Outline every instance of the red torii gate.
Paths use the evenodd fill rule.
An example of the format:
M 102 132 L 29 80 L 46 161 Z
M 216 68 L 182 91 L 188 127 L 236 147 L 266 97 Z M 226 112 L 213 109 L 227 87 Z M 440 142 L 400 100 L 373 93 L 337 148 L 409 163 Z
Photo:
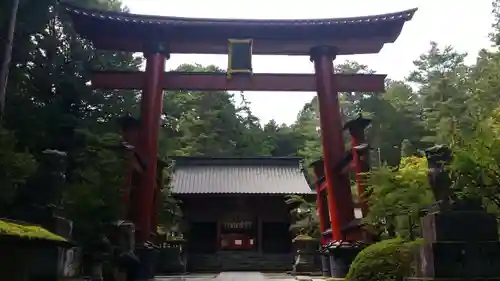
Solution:
M 351 138 L 350 145 L 351 143 L 350 151 L 345 151 L 343 160 L 336 165 L 333 172 L 348 178 L 351 170 L 355 172 L 356 180 L 357 194 L 359 199 L 358 206 L 361 210 L 362 217 L 365 217 L 368 211 L 367 198 L 362 174 L 369 172 L 370 168 L 369 152 L 370 147 L 365 138 L 365 129 L 370 125 L 371 120 L 359 115 L 357 118 L 349 121 L 344 125 L 343 129 L 348 130 Z M 325 245 L 333 239 L 333 230 L 327 226 L 329 215 L 326 211 L 328 207 L 328 202 L 324 196 L 329 187 L 325 179 L 326 178 L 324 160 L 320 159 L 310 164 L 313 167 L 316 178 L 315 186 L 316 184 L 317 206 L 320 232 L 322 233 L 322 244 Z M 342 240 L 371 242 L 373 236 L 360 228 L 362 225 L 360 220 L 356 219 L 351 221 L 351 223 L 344 225 L 341 230 Z
M 399 35 L 405 22 L 411 20 L 416 9 L 389 14 L 361 17 L 309 20 L 260 20 L 204 19 L 149 16 L 85 9 L 67 4 L 62 5 L 70 16 L 77 32 L 92 42 L 95 48 L 103 50 L 143 52 L 146 59 L 146 72 L 95 72 L 92 77 L 92 87 L 107 89 L 143 89 L 141 104 L 140 129 L 137 151 L 146 166 L 145 173 L 140 182 L 141 191 L 132 206 L 139 214 L 134 220 L 138 230 L 138 242 L 149 241 L 156 183 L 158 142 L 163 90 L 203 90 L 208 91 L 229 90 L 276 91 L 318 91 L 325 174 L 328 191 L 328 207 L 333 239 L 341 239 L 341 228 L 354 219 L 350 187 L 345 175 L 334 172 L 334 168 L 345 156 L 338 92 L 384 92 L 384 75 L 334 74 L 333 60 L 339 55 L 365 54 L 378 53 L 385 44 L 394 42 Z M 172 54 L 229 54 L 236 46 L 233 39 L 252 39 L 234 41 L 247 41 L 250 57 L 238 67 L 233 63 L 228 71 L 234 73 L 251 71 L 251 53 L 262 55 L 308 55 L 314 64 L 315 74 L 270 74 L 236 75 L 230 78 L 216 73 L 191 73 L 165 72 L 165 60 Z M 231 58 L 238 60 L 236 51 L 230 54 Z

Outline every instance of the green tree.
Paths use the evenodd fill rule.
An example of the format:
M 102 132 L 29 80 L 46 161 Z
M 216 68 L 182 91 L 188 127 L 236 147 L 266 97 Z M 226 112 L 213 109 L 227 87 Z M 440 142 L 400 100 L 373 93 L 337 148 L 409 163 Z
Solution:
M 291 214 L 294 220 L 293 224 L 290 227 L 291 231 L 296 235 L 305 235 L 318 238 L 321 234 L 319 228 L 319 218 L 317 212 L 318 212 L 316 202 L 311 202 L 305 199 L 304 197 L 296 195 L 289 195 L 286 199 L 286 203 L 290 205 L 291 209 Z
M 367 117 L 372 118 L 372 123 L 366 132 L 369 143 L 379 154 L 382 159 L 376 159 L 383 163 L 387 163 L 390 165 L 397 165 L 399 161 L 401 149 L 401 144 L 404 139 L 407 139 L 419 147 L 423 145 L 420 141 L 422 133 L 424 130 L 420 120 L 420 106 L 415 94 L 411 87 L 405 83 L 400 81 L 393 81 L 389 80 L 386 84 L 386 92 L 382 94 L 370 94 L 360 95 L 360 100 L 356 102 L 356 111 L 362 113 Z
M 404 139 L 401 144 L 401 157 L 408 157 L 414 155 L 415 155 L 416 152 L 412 144 L 408 139 Z
M 481 121 L 477 126 L 476 130 L 471 134 L 464 135 L 459 135 L 460 141 L 454 148 L 454 159 L 452 166 L 455 183 L 454 187 L 459 197 L 471 197 L 482 198 L 484 203 L 490 210 L 500 214 L 500 152 L 497 148 L 500 143 L 500 110 L 498 109 L 493 112 L 491 116 Z
M 463 115 L 467 102 L 468 76 L 470 71 L 469 67 L 465 65 L 464 60 L 467 54 L 455 51 L 451 46 L 447 46 L 441 49 L 436 42 L 431 42 L 431 46 L 428 52 L 415 61 L 416 70 L 412 71 L 408 77 L 408 81 L 416 84 L 419 88 L 418 94 L 421 96 L 421 103 L 423 110 L 422 116 L 425 127 L 430 133 L 424 140 L 433 143 L 450 143 L 454 141 L 449 136 L 453 136 L 453 132 L 459 128 L 465 129 L 469 127 L 471 123 L 467 115 Z
M 124 212 L 122 202 L 125 179 L 127 159 L 127 152 L 121 147 L 120 138 L 115 134 L 96 135 L 87 131 L 77 132 L 86 144 L 73 152 L 73 157 L 75 168 L 71 172 L 70 176 L 72 180 L 67 187 L 64 196 L 63 202 L 66 213 L 75 222 L 75 235 L 80 242 L 89 243 L 98 235 L 104 233 L 106 224 L 117 220 Z
M 301 144 L 299 140 L 300 139 L 296 132 L 291 128 L 285 124 L 278 125 L 273 119 L 263 126 L 263 133 L 266 138 L 264 145 L 267 145 L 270 152 L 271 156 L 292 156 L 297 155 L 297 151 L 301 148 Z
M 17 190 L 19 186 L 25 184 L 27 179 L 36 171 L 37 164 L 33 156 L 28 152 L 19 150 L 17 141 L 14 135 L 10 132 L 4 129 L 0 129 L 0 191 L 0 214 L 5 216 L 6 212 L 12 203 Z
M 393 236 L 409 237 L 418 232 L 420 211 L 429 206 L 433 199 L 430 190 L 427 179 L 427 163 L 426 158 L 411 156 L 402 158 L 398 167 L 389 167 L 385 166 L 374 170 L 369 174 L 368 181 L 368 189 L 367 193 L 370 194 L 368 201 L 370 211 L 366 219 L 368 223 L 380 232 Z
M 265 143 L 266 138 L 264 134 L 259 120 L 251 111 L 248 103 L 242 94 L 242 105 L 235 105 L 234 95 L 225 91 L 212 92 L 170 91 L 165 94 L 164 101 L 164 127 L 161 138 L 161 150 L 167 155 L 195 155 L 218 156 L 243 156 L 270 155 L 271 147 L 255 145 Z M 214 66 L 205 67 L 198 64 L 191 65 L 186 64 L 180 66 L 176 71 L 203 72 L 222 72 L 222 70 Z
M 137 95 L 132 91 L 93 91 L 86 85 L 89 80 L 89 69 L 122 69 L 137 70 L 142 60 L 127 53 L 111 52 L 96 52 L 89 43 L 77 36 L 73 30 L 65 14 L 60 11 L 56 1 L 21 1 L 15 40 L 15 45 L 9 79 L 4 126 L 19 139 L 16 145 L 10 137 L 4 139 L 6 145 L 15 145 L 11 153 L 0 155 L 1 162 L 9 164 L 9 181 L 19 184 L 27 177 L 34 163 L 28 154 L 16 154 L 17 151 L 29 151 L 36 157 L 40 151 L 49 148 L 63 150 L 68 153 L 67 187 L 64 192 L 63 207 L 69 218 L 75 221 L 75 232 L 80 233 L 90 233 L 94 230 L 102 230 L 102 224 L 120 218 L 117 201 L 121 199 L 120 191 L 124 183 L 123 158 L 117 148 L 119 138 L 114 120 L 125 112 L 133 111 L 137 104 Z M 122 10 L 119 1 L 94 1 L 88 0 L 76 4 L 103 9 Z M 6 18 L 1 8 L 0 17 L 0 24 L 4 23 Z M 20 164 L 26 169 L 24 173 L 14 170 Z M 4 162 L 10 158 L 12 163 Z M 0 25 L 0 30 L 5 26 Z
M 318 160 L 322 155 L 321 137 L 320 133 L 318 109 L 318 104 L 317 97 L 314 97 L 311 102 L 307 103 L 299 113 L 296 122 L 291 126 L 294 133 L 298 138 L 301 147 L 298 149 L 297 154 L 305 159 L 305 165 L 308 166 L 314 161 Z M 310 171 L 311 175 L 312 171 Z

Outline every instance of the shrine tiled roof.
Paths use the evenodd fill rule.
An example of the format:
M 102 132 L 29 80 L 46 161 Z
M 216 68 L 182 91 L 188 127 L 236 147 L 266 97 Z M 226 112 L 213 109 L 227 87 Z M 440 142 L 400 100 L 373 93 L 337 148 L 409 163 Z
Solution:
M 144 45 L 153 42 L 163 41 L 168 44 L 170 53 L 223 54 L 227 53 L 227 39 L 250 38 L 254 40 L 253 54 L 308 55 L 311 48 L 315 46 L 324 45 L 335 46 L 338 50 L 338 54 L 361 54 L 378 53 L 384 44 L 394 42 L 399 35 L 405 22 L 411 20 L 417 9 L 410 9 L 398 12 L 370 16 L 318 19 L 295 19 L 285 20 L 192 18 L 164 16 L 152 16 L 99 10 L 83 8 L 62 2 L 62 7 L 70 17 L 77 32 L 82 36 L 93 42 L 95 47 L 101 49 L 137 52 L 143 51 Z
M 301 158 L 291 157 L 264 157 L 242 158 L 184 157 L 174 157 L 174 171 L 171 183 L 172 193 L 176 195 L 197 194 L 266 194 L 273 195 L 296 194 L 314 194 L 307 181 L 301 163 Z

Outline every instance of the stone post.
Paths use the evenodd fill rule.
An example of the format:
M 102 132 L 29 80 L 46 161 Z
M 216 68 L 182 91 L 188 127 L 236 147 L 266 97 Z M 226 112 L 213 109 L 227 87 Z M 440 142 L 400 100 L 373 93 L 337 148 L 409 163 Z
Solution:
M 319 241 L 313 238 L 306 235 L 298 235 L 293 241 L 296 251 L 295 261 L 293 267 L 293 274 L 309 274 L 318 271 L 315 262 L 315 256 L 318 250 L 319 245 Z
M 406 280 L 500 280 L 500 244 L 498 240 L 497 223 L 495 216 L 481 210 L 452 210 L 430 214 L 422 218 L 422 227 L 424 242 L 420 247 L 414 266 L 414 275 Z
M 452 200 L 453 194 L 451 189 L 452 183 L 446 166 L 452 159 L 451 149 L 441 145 L 427 149 L 426 153 L 429 169 L 429 182 L 437 202 L 437 207 L 429 214 L 422 218 L 422 231 L 424 242 L 420 247 L 415 258 L 413 275 L 406 280 L 500 280 L 500 245 L 496 217 L 481 208 L 481 201 L 476 198 L 469 200 Z

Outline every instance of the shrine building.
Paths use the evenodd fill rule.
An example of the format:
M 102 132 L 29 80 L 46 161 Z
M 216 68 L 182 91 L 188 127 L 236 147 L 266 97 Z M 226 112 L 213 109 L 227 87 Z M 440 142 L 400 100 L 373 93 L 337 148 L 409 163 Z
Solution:
M 293 157 L 214 158 L 203 157 L 175 157 L 174 171 L 171 182 L 172 192 L 180 202 L 186 231 L 189 271 L 248 270 L 291 270 L 293 260 L 292 239 L 290 230 L 291 218 L 291 207 L 285 203 L 285 197 L 292 194 L 303 195 L 314 201 L 316 194 L 307 181 L 305 172 L 301 164 L 301 158 Z

